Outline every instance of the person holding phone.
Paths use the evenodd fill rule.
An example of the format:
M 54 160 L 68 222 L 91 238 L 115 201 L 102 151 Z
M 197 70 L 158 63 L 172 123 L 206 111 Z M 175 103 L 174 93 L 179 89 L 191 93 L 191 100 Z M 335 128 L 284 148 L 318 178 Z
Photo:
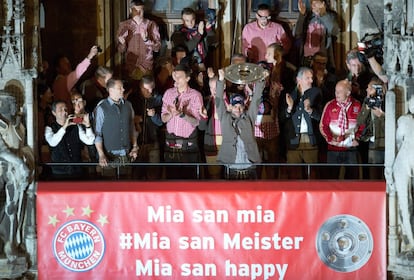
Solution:
M 68 109 L 71 109 L 71 93 L 77 83 L 81 77 L 87 70 L 91 64 L 91 60 L 98 54 L 98 46 L 92 46 L 86 58 L 76 66 L 75 70 L 72 69 L 71 63 L 66 55 L 62 54 L 58 54 L 54 59 L 54 64 L 57 75 L 53 82 L 52 89 L 54 96 L 55 100 L 62 100 L 66 102 Z
M 45 138 L 49 146 L 51 158 L 51 161 L 55 163 L 71 163 L 73 164 L 58 165 L 52 166 L 51 169 L 52 173 L 55 178 L 66 179 L 80 179 L 84 173 L 81 167 L 75 164 L 82 162 L 81 153 L 84 144 L 91 145 L 94 143 L 95 136 L 88 117 L 87 116 L 82 118 L 82 123 L 78 124 L 74 122 L 75 115 L 68 115 L 68 109 L 65 101 L 57 100 L 52 105 L 52 113 L 56 120 L 50 124 L 52 125 L 45 127 Z

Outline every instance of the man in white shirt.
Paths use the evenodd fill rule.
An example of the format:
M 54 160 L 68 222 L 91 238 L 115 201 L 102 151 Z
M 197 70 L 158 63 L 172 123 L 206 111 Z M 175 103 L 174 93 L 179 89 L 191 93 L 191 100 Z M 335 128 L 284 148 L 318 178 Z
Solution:
M 322 99 L 321 90 L 316 87 L 312 87 L 313 77 L 313 72 L 310 68 L 302 67 L 299 70 L 296 78 L 297 84 L 296 88 L 290 94 L 286 94 L 285 101 L 280 112 L 280 120 L 283 124 L 284 129 L 283 134 L 287 149 L 286 159 L 288 163 L 318 163 L 318 142 L 320 138 L 319 129 L 319 123 L 322 111 Z M 289 179 L 302 179 L 303 175 L 300 171 L 289 168 Z M 316 176 L 314 173 L 310 176 Z
M 55 121 L 49 126 L 45 126 L 45 138 L 49 146 L 52 162 L 57 163 L 79 163 L 82 161 L 81 156 L 81 151 L 83 147 L 83 144 L 90 145 L 94 143 L 95 136 L 91 127 L 89 117 L 86 113 L 80 120 L 76 119 L 74 115 L 68 115 L 68 111 L 66 103 L 63 101 L 55 101 L 52 105 L 52 113 L 55 117 Z M 74 164 L 59 165 L 52 166 L 52 174 L 59 178 L 79 178 L 83 174 L 81 167 Z

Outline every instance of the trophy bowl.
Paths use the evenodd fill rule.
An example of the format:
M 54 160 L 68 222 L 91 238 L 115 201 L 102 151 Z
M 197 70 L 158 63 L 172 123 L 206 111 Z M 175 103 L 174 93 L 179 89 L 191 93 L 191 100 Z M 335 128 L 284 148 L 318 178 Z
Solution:
M 224 78 L 229 81 L 235 84 L 248 84 L 256 81 L 265 78 L 265 69 L 259 65 L 251 63 L 243 63 L 241 64 L 234 64 L 229 66 L 224 69 Z

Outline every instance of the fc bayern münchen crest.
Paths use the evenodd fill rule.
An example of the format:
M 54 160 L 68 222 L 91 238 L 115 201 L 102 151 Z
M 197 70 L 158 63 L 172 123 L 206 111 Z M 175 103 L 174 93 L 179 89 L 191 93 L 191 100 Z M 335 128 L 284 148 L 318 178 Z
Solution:
M 100 263 L 104 255 L 105 247 L 105 241 L 102 233 L 99 228 L 89 221 L 81 220 L 72 220 L 62 225 L 55 234 L 53 241 L 53 248 L 55 257 L 60 265 L 71 271 L 80 272 L 91 270 Z
M 327 266 L 336 271 L 343 272 L 350 272 L 358 270 L 367 263 L 372 254 L 373 248 L 373 237 L 367 225 L 361 220 L 354 216 L 348 215 L 340 215 L 329 218 L 319 229 L 316 239 L 316 246 L 319 257 Z

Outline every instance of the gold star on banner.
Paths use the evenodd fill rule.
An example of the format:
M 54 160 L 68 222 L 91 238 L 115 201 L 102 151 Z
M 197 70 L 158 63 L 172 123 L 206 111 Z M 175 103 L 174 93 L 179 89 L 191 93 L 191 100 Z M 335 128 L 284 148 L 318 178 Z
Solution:
M 49 220 L 48 224 L 51 224 L 55 227 L 58 222 L 61 222 L 57 219 L 57 215 L 53 215 L 55 216 L 49 216 Z
M 94 212 L 94 210 L 90 209 L 90 208 L 89 204 L 87 207 L 83 207 L 82 209 L 83 213 L 82 211 L 82 216 L 86 216 L 90 217 L 92 212 Z
M 66 217 L 73 216 L 74 216 L 74 208 L 72 208 L 67 205 L 65 210 L 61 211 L 64 212 L 66 215 Z
M 99 217 L 100 218 L 96 221 L 101 224 L 102 228 L 105 224 L 109 223 L 107 217 L 108 216 L 104 216 L 100 214 Z

